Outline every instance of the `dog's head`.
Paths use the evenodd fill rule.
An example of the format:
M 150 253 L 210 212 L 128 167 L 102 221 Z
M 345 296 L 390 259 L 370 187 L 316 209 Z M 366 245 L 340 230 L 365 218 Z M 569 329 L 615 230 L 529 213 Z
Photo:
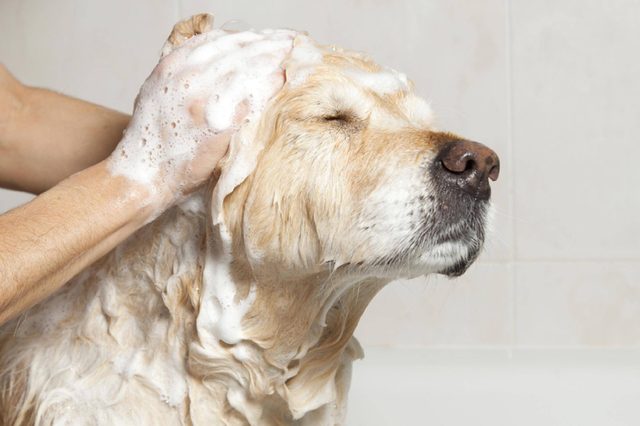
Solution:
M 231 190 L 231 185 L 217 197 L 224 198 L 223 218 L 255 270 L 265 267 L 289 271 L 316 271 L 343 267 L 372 276 L 393 277 L 437 273 L 460 275 L 474 261 L 482 247 L 490 201 L 489 181 L 498 177 L 499 163 L 496 154 L 484 146 L 434 129 L 430 107 L 417 95 L 404 75 L 377 65 L 362 55 L 331 47 L 319 47 L 303 34 L 296 39 L 290 60 L 285 64 L 287 80 L 284 88 L 269 105 L 247 141 L 247 134 L 232 143 L 242 144 L 245 151 L 259 152 L 243 182 Z M 222 172 L 221 187 L 236 164 L 244 161 L 238 147 L 232 146 L 232 153 Z

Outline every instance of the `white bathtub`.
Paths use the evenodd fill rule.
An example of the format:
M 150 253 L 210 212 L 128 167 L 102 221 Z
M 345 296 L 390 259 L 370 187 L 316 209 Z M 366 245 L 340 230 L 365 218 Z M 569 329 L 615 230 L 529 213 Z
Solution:
M 365 359 L 354 363 L 347 424 L 353 426 L 394 426 L 415 425 L 438 426 L 478 425 L 503 426 L 596 426 L 640 425 L 640 349 L 591 349 L 569 350 L 542 349 L 538 350 L 398 349 L 372 348 L 365 348 Z

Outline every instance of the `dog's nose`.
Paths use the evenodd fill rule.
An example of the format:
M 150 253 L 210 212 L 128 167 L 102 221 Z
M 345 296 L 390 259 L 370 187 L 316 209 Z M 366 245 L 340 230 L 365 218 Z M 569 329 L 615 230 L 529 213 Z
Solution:
M 463 140 L 456 140 L 445 145 L 436 158 L 436 165 L 440 170 L 441 178 L 479 199 L 487 200 L 490 196 L 489 179 L 496 181 L 499 175 L 500 166 L 497 154 L 489 148 L 479 143 Z

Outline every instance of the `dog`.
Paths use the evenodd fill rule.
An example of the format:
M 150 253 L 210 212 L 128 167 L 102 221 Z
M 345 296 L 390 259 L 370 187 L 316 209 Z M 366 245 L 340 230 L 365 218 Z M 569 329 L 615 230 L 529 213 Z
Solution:
M 61 291 L 0 329 L 0 415 L 3 424 L 270 425 L 293 424 L 331 425 L 344 423 L 352 361 L 364 355 L 352 333 L 368 303 L 382 287 L 394 279 L 437 273 L 455 277 L 463 273 L 481 252 L 490 208 L 490 180 L 498 179 L 499 157 L 487 147 L 435 129 L 430 106 L 415 94 L 405 75 L 378 65 L 364 55 L 332 46 L 319 46 L 305 34 L 298 34 L 286 66 L 286 84 L 265 109 L 258 122 L 241 129 L 231 142 L 229 151 L 208 186 L 160 216 L 68 283 Z M 163 52 L 167 53 L 191 36 L 211 30 L 211 16 L 198 15 L 175 26 Z

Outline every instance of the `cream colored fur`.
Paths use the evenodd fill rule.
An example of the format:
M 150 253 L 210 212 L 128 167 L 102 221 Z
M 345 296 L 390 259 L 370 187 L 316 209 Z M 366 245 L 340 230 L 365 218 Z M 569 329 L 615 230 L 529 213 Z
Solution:
M 218 425 L 343 424 L 352 361 L 364 355 L 352 333 L 371 298 L 392 278 L 430 273 L 459 260 L 465 252 L 464 244 L 408 251 L 418 214 L 429 215 L 431 184 L 424 167 L 436 153 L 442 135 L 432 129 L 429 107 L 414 94 L 402 75 L 383 69 L 361 55 L 330 47 L 319 47 L 302 35 L 296 42 L 322 53 L 319 63 L 308 65 L 294 53 L 287 69 L 288 84 L 270 105 L 256 127 L 244 129 L 232 144 L 230 155 L 217 174 L 221 178 L 215 190 L 214 183 L 162 215 L 64 287 L 62 291 L 2 328 L 0 347 L 0 416 L 4 425 L 94 424 L 107 425 Z M 181 24 L 173 33 L 167 49 L 194 33 L 207 30 L 210 20 L 196 17 L 191 24 Z

